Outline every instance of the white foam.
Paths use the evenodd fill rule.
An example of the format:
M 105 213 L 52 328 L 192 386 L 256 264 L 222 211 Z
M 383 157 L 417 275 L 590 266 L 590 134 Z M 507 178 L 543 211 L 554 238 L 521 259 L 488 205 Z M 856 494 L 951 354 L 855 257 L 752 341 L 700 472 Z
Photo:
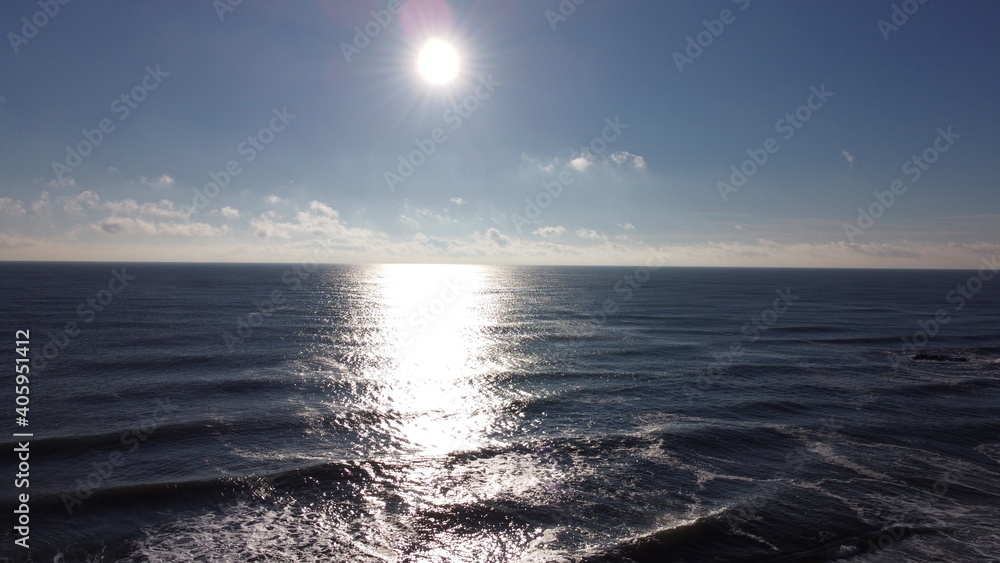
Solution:
M 1000 443 L 994 443 L 990 444 L 982 444 L 976 447 L 975 450 L 980 453 L 999 463 L 1000 463 Z

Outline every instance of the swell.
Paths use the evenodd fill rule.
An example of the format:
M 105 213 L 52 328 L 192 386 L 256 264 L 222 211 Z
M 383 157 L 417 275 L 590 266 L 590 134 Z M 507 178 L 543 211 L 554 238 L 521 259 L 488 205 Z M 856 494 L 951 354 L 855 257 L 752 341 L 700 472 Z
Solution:
M 268 352 L 253 346 L 243 346 L 238 353 L 228 354 L 220 339 L 220 348 L 206 350 L 202 353 L 181 354 L 176 351 L 165 353 L 161 343 L 160 347 L 151 349 L 141 348 L 124 350 L 116 352 L 112 351 L 91 357 L 74 358 L 71 373 L 79 374 L 117 372 L 158 373 L 165 371 L 200 371 L 218 368 L 222 371 L 229 372 L 243 368 L 258 368 L 281 365 L 285 358 L 272 352 Z
M 210 478 L 127 484 L 93 489 L 74 510 L 91 514 L 99 514 L 135 511 L 146 512 L 152 508 L 189 507 L 203 506 L 208 503 L 216 504 L 240 498 L 262 498 L 274 490 L 295 492 L 321 484 L 327 492 L 335 490 L 337 482 L 346 481 L 356 484 L 385 475 L 389 465 L 378 462 L 345 462 L 324 463 L 302 468 L 243 476 L 222 476 Z M 38 508 L 48 514 L 57 515 L 67 514 L 64 493 L 51 493 L 32 496 L 32 509 Z
M 131 428 L 122 428 L 102 433 L 72 436 L 67 435 L 39 438 L 30 438 L 32 455 L 37 454 L 39 458 L 71 465 L 74 460 L 79 460 L 86 466 L 97 457 L 103 461 L 108 453 L 115 451 L 127 452 L 131 446 L 140 442 L 143 450 L 152 447 L 161 452 L 179 448 L 184 442 L 196 448 L 203 448 L 215 441 L 216 437 L 223 437 L 228 440 L 251 436 L 281 436 L 283 431 L 302 430 L 320 425 L 328 432 L 339 432 L 352 433 L 359 429 L 397 420 L 397 415 L 369 410 L 359 410 L 342 413 L 331 413 L 319 418 L 307 420 L 303 417 L 292 414 L 288 416 L 246 416 L 227 420 L 203 419 L 142 427 L 140 423 Z M 0 442 L 0 447 L 10 452 L 17 446 L 17 442 Z M 142 440 L 141 436 L 148 436 L 148 440 Z
M 863 553 L 880 552 L 879 541 L 891 536 L 894 546 L 912 536 L 936 534 L 937 530 L 924 526 L 908 526 L 876 527 L 851 517 L 841 517 L 823 524 L 824 531 L 835 538 L 824 541 L 810 541 L 810 537 L 816 538 L 818 523 L 799 522 L 787 525 L 800 535 L 796 537 L 761 538 L 752 534 L 753 525 L 740 525 L 751 529 L 751 533 L 734 533 L 733 518 L 740 519 L 739 507 L 730 507 L 690 522 L 627 540 L 580 559 L 580 563 L 661 563 L 705 560 L 707 556 L 716 561 L 785 563 L 817 563 L 847 559 Z M 769 538 L 790 546 L 775 549 Z M 774 501 L 770 500 L 765 505 L 765 511 Z
M 209 497 L 239 492 L 247 487 L 247 479 L 261 479 L 273 487 L 293 492 L 335 482 L 348 481 L 357 484 L 365 480 L 385 477 L 396 469 L 418 463 L 420 459 L 394 460 L 355 459 L 323 462 L 291 468 L 212 478 L 113 485 L 96 489 L 88 503 L 106 505 L 109 509 L 118 506 L 135 506 L 142 502 L 160 503 L 175 497 Z M 434 463 L 459 464 L 489 459 L 507 454 L 536 455 L 540 450 L 548 448 L 560 456 L 580 455 L 591 458 L 600 459 L 624 450 L 643 449 L 660 445 L 662 437 L 621 434 L 598 437 L 567 437 L 490 447 L 452 454 Z M 710 453 L 745 454 L 775 448 L 780 451 L 794 440 L 771 428 L 717 430 L 696 428 L 682 435 L 669 432 L 670 447 Z M 31 447 L 41 457 L 84 455 L 88 461 L 95 450 L 108 449 L 118 446 L 118 433 L 80 437 L 58 437 L 33 441 Z M 205 429 L 202 424 L 179 424 L 157 430 L 158 448 L 164 448 L 163 443 L 189 437 L 193 428 Z M 277 425 L 249 426 L 242 422 L 231 423 L 243 433 L 255 434 L 263 433 Z M 40 503 L 49 502 L 62 506 L 58 494 L 39 495 Z

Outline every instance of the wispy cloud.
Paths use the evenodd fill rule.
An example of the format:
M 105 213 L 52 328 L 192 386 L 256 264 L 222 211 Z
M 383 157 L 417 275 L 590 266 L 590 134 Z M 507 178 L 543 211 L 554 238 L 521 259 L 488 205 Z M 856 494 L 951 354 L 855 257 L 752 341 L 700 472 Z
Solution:
M 76 181 L 74 177 L 68 176 L 63 176 L 63 177 L 50 180 L 47 184 L 50 187 L 56 188 L 63 187 L 71 187 L 76 186 Z
M 154 222 L 139 218 L 119 217 L 117 218 L 110 218 L 92 225 L 93 229 L 107 234 L 116 235 L 122 234 L 131 235 L 162 235 L 188 237 L 214 237 L 224 235 L 229 231 L 228 226 L 217 227 L 204 223 L 186 223 Z
M 37 200 L 31 202 L 30 206 L 34 215 L 40 217 L 45 217 L 49 215 L 51 207 L 51 198 L 48 191 L 43 191 Z
M 158 189 L 167 188 L 173 186 L 175 182 L 174 178 L 165 174 L 158 177 L 150 179 L 142 176 L 139 183 L 154 189 Z
M 0 199 L 0 214 L 1 214 L 13 217 L 19 217 L 25 215 L 26 211 L 23 202 L 6 197 L 4 197 Z
M 617 166 L 621 166 L 625 165 L 637 169 L 646 169 L 646 164 L 645 159 L 641 156 L 630 153 L 626 151 L 621 151 L 610 154 L 610 160 Z
M 63 203 L 63 209 L 67 214 L 74 215 L 84 215 L 84 209 L 92 210 L 98 207 L 100 203 L 100 199 L 97 193 L 87 190 L 75 196 L 64 198 Z
M 181 218 L 185 217 L 185 212 L 178 207 L 171 201 L 166 199 L 153 203 L 138 203 L 136 200 L 130 199 L 115 201 L 108 201 L 100 204 L 99 208 L 108 211 L 114 214 L 125 215 L 142 215 L 169 218 Z
M 544 237 L 552 237 L 559 236 L 565 233 L 566 229 L 562 226 L 546 226 L 535 230 L 531 233 L 537 235 Z
M 487 229 L 486 235 L 489 240 L 491 240 L 500 247 L 504 247 L 510 244 L 510 240 L 507 236 L 502 234 L 498 229 L 494 228 Z
M 12 249 L 26 247 L 31 245 L 30 239 L 22 236 L 9 234 L 0 232 L 0 248 Z
M 273 213 L 264 213 L 251 221 L 251 227 L 255 235 L 260 238 L 291 239 L 298 237 L 324 237 L 328 246 L 357 250 L 368 249 L 385 244 L 388 240 L 387 235 L 366 229 L 351 227 L 342 222 L 338 211 L 323 203 L 315 200 L 310 202 L 308 209 L 297 211 L 293 220 L 280 221 Z
M 608 154 L 595 154 L 588 152 L 579 153 L 568 159 L 554 157 L 541 159 L 522 153 L 521 160 L 536 169 L 550 175 L 561 169 L 569 169 L 579 173 L 585 173 L 592 169 L 600 167 L 607 168 L 619 168 L 624 167 L 643 171 L 646 167 L 645 157 L 625 151 L 618 151 Z
M 452 224 L 458 222 L 450 216 L 449 209 L 444 209 L 439 213 L 428 207 L 417 207 L 407 204 L 404 205 L 402 215 L 407 216 L 414 215 L 426 219 L 433 219 L 439 223 L 446 224 Z
M 595 230 L 581 228 L 576 231 L 577 236 L 584 239 L 593 240 L 599 240 L 606 241 L 608 237 L 604 235 Z

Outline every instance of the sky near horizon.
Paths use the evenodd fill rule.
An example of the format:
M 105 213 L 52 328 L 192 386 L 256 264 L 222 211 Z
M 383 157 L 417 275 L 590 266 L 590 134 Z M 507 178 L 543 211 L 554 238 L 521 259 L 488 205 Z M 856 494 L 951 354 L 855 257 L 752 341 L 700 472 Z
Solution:
M 1000 64 L 1000 3 L 965 0 L 705 1 L 496 0 L 95 2 L 44 0 L 0 5 L 2 77 L 0 81 L 0 260 L 202 261 L 211 262 L 431 262 L 521 264 L 642 264 L 721 266 L 974 268 L 1000 253 Z M 420 49 L 433 37 L 451 45 L 458 56 L 458 76 L 438 84 L 417 72 Z

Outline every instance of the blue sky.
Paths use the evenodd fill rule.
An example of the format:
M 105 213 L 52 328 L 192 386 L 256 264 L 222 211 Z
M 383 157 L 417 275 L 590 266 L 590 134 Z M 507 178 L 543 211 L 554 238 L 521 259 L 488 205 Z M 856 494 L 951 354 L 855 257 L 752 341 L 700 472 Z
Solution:
M 690 265 L 973 268 L 1000 250 L 998 26 L 1000 3 L 963 1 L 602 1 L 432 0 L 336 2 L 299 1 L 67 2 L 4 3 L 0 9 L 0 58 L 0 260 L 89 260 L 533 263 Z M 459 77 L 449 84 L 430 84 L 415 71 L 418 49 L 432 36 L 453 44 L 461 60 Z

